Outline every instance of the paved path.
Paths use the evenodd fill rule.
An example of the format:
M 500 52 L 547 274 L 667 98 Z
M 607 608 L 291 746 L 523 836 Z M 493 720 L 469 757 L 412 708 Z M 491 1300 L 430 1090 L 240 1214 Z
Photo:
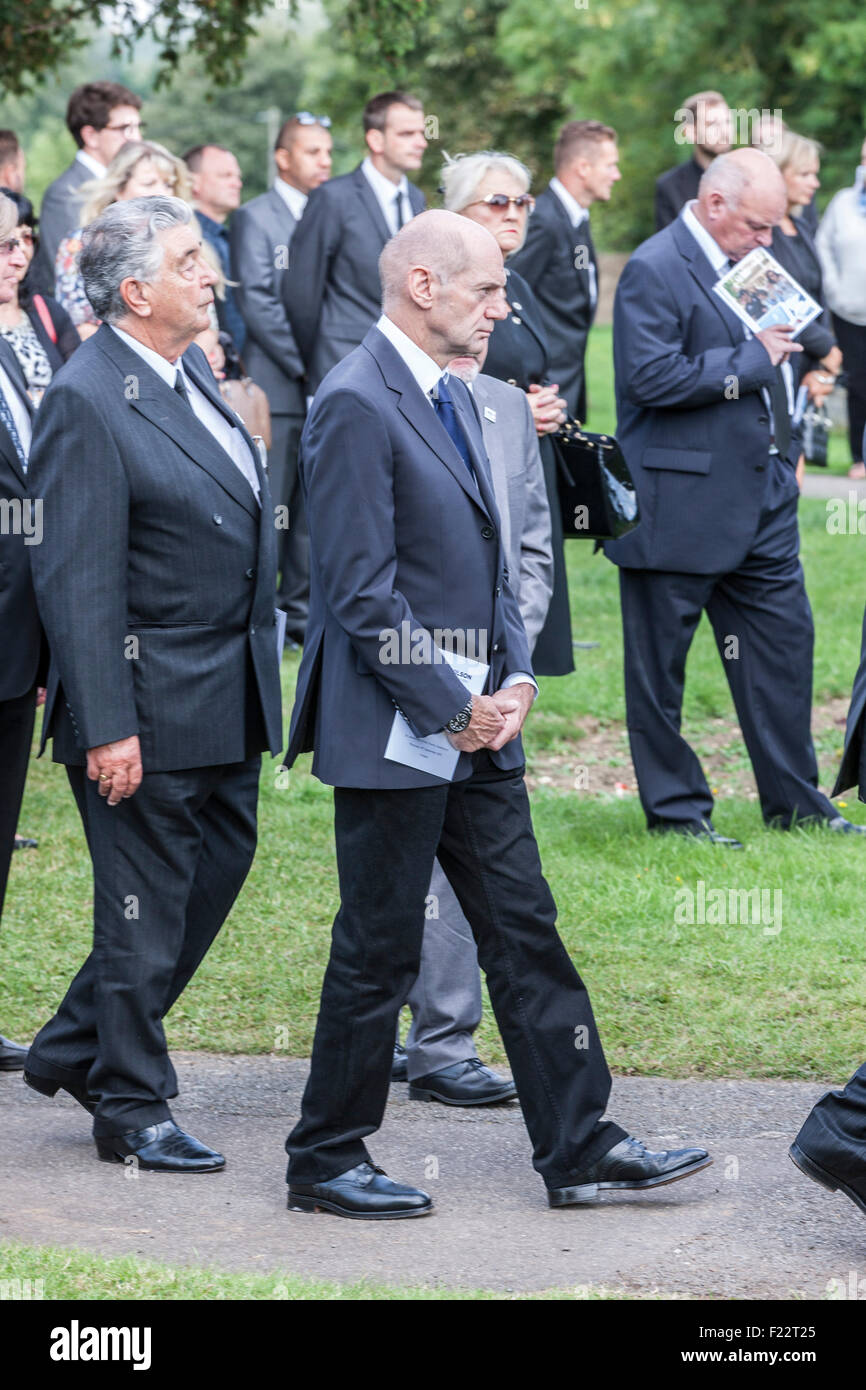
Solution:
M 787 1158 L 788 1143 L 823 1088 L 804 1083 L 680 1081 L 617 1078 L 610 1112 L 626 1127 L 656 1148 L 703 1140 L 715 1156 L 715 1166 L 679 1184 L 648 1194 L 607 1195 L 592 1207 L 551 1212 L 533 1169 L 518 1104 L 467 1111 L 408 1101 L 407 1086 L 394 1086 L 384 1126 L 371 1150 L 388 1172 L 431 1190 L 437 1211 L 426 1219 L 377 1224 L 347 1221 L 336 1216 L 289 1214 L 285 1206 L 283 1138 L 297 1115 L 308 1064 L 300 1060 L 175 1054 L 181 1094 L 174 1107 L 177 1120 L 228 1156 L 224 1173 L 191 1177 L 142 1173 L 135 1179 L 96 1159 L 86 1114 L 69 1098 L 48 1101 L 27 1090 L 19 1076 L 0 1075 L 4 1134 L 0 1162 L 0 1236 L 32 1243 L 76 1246 L 108 1256 L 134 1253 L 157 1261 L 273 1273 L 277 1297 L 281 1271 L 328 1279 L 524 1291 L 589 1284 L 715 1297 L 820 1298 L 831 1280 L 866 1276 L 866 1224 L 852 1204 L 804 1179 Z
M 857 500 L 866 499 L 866 479 L 862 480 L 852 479 L 844 475 L 833 474 L 827 471 L 813 471 L 805 474 L 802 492 L 803 497 L 849 499 L 849 495 L 853 492 Z

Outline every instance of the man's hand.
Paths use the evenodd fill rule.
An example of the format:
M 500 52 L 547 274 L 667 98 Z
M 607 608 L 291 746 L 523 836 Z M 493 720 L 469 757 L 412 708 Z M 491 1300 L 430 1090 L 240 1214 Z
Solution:
M 465 730 L 458 734 L 446 733 L 453 746 L 462 752 L 474 752 L 486 746 L 499 746 L 490 742 L 506 729 L 506 719 L 497 704 L 496 697 L 472 695 L 472 711 L 470 721 Z
M 121 800 L 131 797 L 139 787 L 142 779 L 142 768 L 139 736 L 132 736 L 125 739 L 87 750 L 87 775 L 89 779 L 97 781 L 100 795 L 107 797 L 109 805 L 114 806 Z
M 805 373 L 800 384 L 806 386 L 810 399 L 815 405 L 820 406 L 831 395 L 835 385 L 835 377 L 818 369 Z
M 537 433 L 541 435 L 552 432 L 559 428 L 566 420 L 566 400 L 558 396 L 558 385 L 543 386 L 533 383 L 526 395 Z
M 519 682 L 494 693 L 491 698 L 505 717 L 507 727 L 487 745 L 491 750 L 496 751 L 519 735 L 535 697 L 535 688 L 527 682 Z
M 786 361 L 791 353 L 803 351 L 802 345 L 792 340 L 793 326 L 786 324 L 770 325 L 755 335 L 762 344 L 769 355 L 772 365 L 777 366 Z

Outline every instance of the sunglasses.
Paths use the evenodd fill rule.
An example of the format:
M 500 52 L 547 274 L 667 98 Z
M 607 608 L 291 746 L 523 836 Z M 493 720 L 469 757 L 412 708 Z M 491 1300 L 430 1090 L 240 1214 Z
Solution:
M 293 119 L 302 125 L 307 126 L 318 124 L 327 129 L 331 127 L 332 122 L 330 117 L 323 115 L 315 115 L 307 111 L 295 113 Z
M 494 193 L 466 206 L 471 206 L 483 204 L 500 209 L 505 209 L 512 203 L 519 209 L 526 209 L 531 212 L 534 208 L 536 200 L 533 195 L 526 193 L 514 196 L 510 196 L 503 193 Z
M 22 244 L 18 237 L 13 237 L 0 242 L 0 254 L 9 256 Z

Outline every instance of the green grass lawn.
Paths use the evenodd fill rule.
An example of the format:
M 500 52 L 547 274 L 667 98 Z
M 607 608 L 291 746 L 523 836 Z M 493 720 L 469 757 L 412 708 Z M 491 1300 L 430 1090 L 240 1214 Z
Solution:
M 533 794 L 533 813 L 545 869 L 558 902 L 562 935 L 590 988 L 611 1064 L 618 1071 L 656 1075 L 800 1077 L 839 1081 L 862 1061 L 866 1008 L 863 893 L 866 844 L 816 832 L 765 832 L 755 803 L 745 794 L 725 798 L 715 819 L 722 830 L 747 842 L 745 854 L 728 854 L 645 834 L 638 800 L 593 794 L 591 766 L 589 791 L 540 786 Z M 304 758 L 287 779 L 270 760 L 263 768 L 259 851 L 246 890 L 197 977 L 167 1022 L 172 1047 L 308 1055 L 337 895 L 329 790 L 312 779 Z M 52 1010 L 88 948 L 92 890 L 84 840 L 63 771 L 43 759 L 32 764 L 21 824 L 40 839 L 39 851 L 15 854 L 3 922 L 0 1024 L 9 1036 L 27 1039 Z M 600 642 L 598 649 L 578 652 L 575 674 L 545 681 L 526 736 L 529 768 L 549 754 L 581 766 L 582 720 L 591 715 L 618 732 L 624 719 L 621 639 L 615 568 L 583 541 L 567 543 L 575 638 Z M 802 504 L 803 560 L 816 618 L 815 701 L 847 698 L 858 658 L 866 562 L 866 537 L 827 535 L 825 504 L 809 499 Z M 778 932 L 751 925 L 692 925 L 676 921 L 677 892 L 702 880 L 709 888 L 782 890 L 782 923 Z M 730 697 L 708 625 L 703 621 L 689 661 L 684 728 L 698 750 L 732 714 Z M 592 362 L 593 424 L 612 426 L 602 331 L 594 336 Z M 825 729 L 818 743 L 822 785 L 831 785 L 842 742 L 842 727 Z M 488 1009 L 478 1045 L 486 1059 L 501 1061 L 501 1043 Z M 287 714 L 298 659 L 286 658 L 284 666 Z M 730 756 L 744 765 L 746 752 L 735 745 Z M 846 814 L 865 819 L 855 800 Z

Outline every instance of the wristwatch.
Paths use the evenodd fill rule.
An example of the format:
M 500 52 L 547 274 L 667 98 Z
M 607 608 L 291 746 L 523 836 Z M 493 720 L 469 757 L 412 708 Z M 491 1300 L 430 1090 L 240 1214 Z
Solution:
M 473 704 L 473 698 L 471 695 L 468 701 L 464 708 L 444 725 L 444 730 L 454 734 L 462 733 L 468 726 L 471 719 Z

